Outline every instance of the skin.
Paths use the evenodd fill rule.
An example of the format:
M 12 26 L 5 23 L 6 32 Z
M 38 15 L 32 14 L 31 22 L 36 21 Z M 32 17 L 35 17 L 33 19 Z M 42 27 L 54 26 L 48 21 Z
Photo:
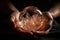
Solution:
M 52 19 L 49 19 L 50 17 L 46 15 L 45 14 L 45 13 L 42 14 L 41 12 L 37 11 L 38 9 L 37 8 L 32 6 L 29 6 L 25 8 L 20 12 L 21 13 L 17 12 L 13 13 L 11 17 L 12 21 L 14 24 L 16 29 L 22 32 L 25 32 L 33 34 L 33 32 L 39 33 L 42 34 L 46 34 L 50 31 L 46 31 L 50 28 L 49 21 L 50 20 Z M 29 15 L 28 10 L 31 10 L 33 11 L 34 14 L 31 16 Z M 24 16 L 23 18 L 24 13 L 26 13 L 26 17 L 24 19 Z M 23 14 L 21 14 L 22 12 Z M 32 9 L 33 9 L 34 10 L 32 10 Z M 21 15 L 22 15 L 22 16 L 21 17 Z M 20 18 L 20 19 L 19 20 L 19 18 Z
M 60 12 L 59 9 L 57 7 L 52 8 L 50 11 L 47 12 L 45 12 L 45 14 L 42 12 L 37 7 L 29 6 L 25 8 L 22 11 L 19 11 L 18 9 L 16 9 L 16 7 L 12 3 L 9 2 L 9 7 L 14 12 L 11 14 L 11 21 L 14 23 L 14 26 L 19 32 L 27 32 L 27 33 L 30 33 L 33 34 L 34 31 L 35 33 L 39 33 L 39 34 L 48 34 L 52 27 L 52 23 L 53 23 L 53 16 L 54 18 L 58 16 L 58 12 L 60 14 Z M 24 13 L 28 11 L 27 9 L 32 10 L 33 9 L 34 13 L 36 13 L 36 12 L 40 14 L 40 16 L 39 16 L 36 14 L 36 15 L 34 15 L 30 18 L 27 16 L 26 19 L 24 18 L 25 20 L 21 20 L 24 21 L 22 24 L 21 21 L 19 21 L 19 17 L 22 17 L 20 16 L 21 15 L 21 13 Z M 21 26 L 22 25 L 24 24 L 24 22 L 26 23 L 26 20 L 28 25 L 25 25 L 25 27 Z M 50 28 L 47 28 L 46 26 L 49 25 Z M 42 16 L 43 14 L 46 15 L 46 16 Z M 50 18 L 47 18 L 47 16 Z M 43 19 L 40 19 L 40 17 Z M 47 28 L 47 30 L 44 29 Z M 37 10 L 39 11 L 37 12 Z M 52 14 L 55 13 L 55 14 Z M 54 9 L 52 10 L 52 9 Z M 56 10 L 57 9 L 57 11 Z M 39 19 L 37 20 L 37 19 Z M 40 24 L 38 25 L 38 24 Z M 31 7 L 31 8 L 30 8 Z M 30 9 L 29 8 L 30 8 Z M 33 8 L 34 8 L 34 9 Z M 56 8 L 56 9 L 55 8 Z M 47 15 L 46 14 L 47 14 Z M 49 19 L 49 20 L 48 20 Z M 40 20 L 41 20 L 41 21 Z M 37 25 L 37 26 L 36 26 Z

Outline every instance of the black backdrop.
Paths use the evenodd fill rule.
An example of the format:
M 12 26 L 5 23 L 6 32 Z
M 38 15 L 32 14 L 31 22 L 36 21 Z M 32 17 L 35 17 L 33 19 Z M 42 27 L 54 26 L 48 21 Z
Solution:
M 24 40 L 22 39 L 26 40 L 24 39 L 28 40 L 32 40 L 33 39 L 34 40 L 35 39 L 39 40 L 37 39 L 44 40 L 58 40 L 60 38 L 58 36 L 60 32 L 53 33 L 46 35 L 42 36 L 42 37 L 39 35 L 35 37 L 31 35 L 22 33 L 20 33 L 15 29 L 14 28 L 13 24 L 10 20 L 10 16 L 12 12 L 13 11 L 9 9 L 7 5 L 8 4 L 7 0 L 0 0 L 0 33 L 2 38 L 5 39 L 9 39 L 7 40 L 11 39 L 15 40 L 13 39 L 21 40 L 19 39 Z M 55 4 L 60 2 L 60 1 L 56 0 L 10 0 L 20 12 L 24 7 L 29 6 L 34 6 L 38 7 L 41 11 L 47 11 Z M 60 17 L 57 18 L 53 20 L 57 21 L 53 23 L 55 23 L 54 25 L 56 25 L 58 28 L 56 29 L 59 29 L 60 26 L 57 24 L 60 24 L 60 20 L 59 22 L 60 18 Z M 54 27 L 56 26 L 54 26 L 52 26 Z M 58 31 L 60 30 L 56 30 Z M 58 23 L 56 23 L 56 22 L 57 22 Z M 57 39 L 57 37 L 58 37 L 58 38 Z

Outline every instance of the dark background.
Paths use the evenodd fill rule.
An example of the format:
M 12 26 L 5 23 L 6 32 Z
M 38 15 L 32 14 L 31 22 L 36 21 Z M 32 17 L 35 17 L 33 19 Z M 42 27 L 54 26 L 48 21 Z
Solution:
M 9 9 L 7 3 L 8 5 L 8 1 L 6 0 L 0 0 L 0 31 L 1 37 L 0 38 L 5 39 L 9 39 L 7 40 L 11 39 L 15 40 L 14 39 L 21 40 L 25 39 L 23 40 L 35 40 L 33 39 L 38 40 L 38 39 L 41 40 L 59 40 L 60 38 L 59 33 L 60 35 L 60 17 L 55 18 L 54 20 L 53 27 L 48 35 L 40 36 L 42 35 L 33 35 L 33 36 L 29 34 L 22 33 L 18 32 L 15 28 L 14 30 L 14 25 L 13 24 L 10 20 L 10 15 L 11 15 L 13 11 Z M 29 6 L 34 6 L 38 7 L 41 11 L 49 11 L 50 8 L 57 3 L 59 3 L 60 1 L 56 0 L 10 0 L 20 12 L 24 7 Z M 59 37 L 58 38 L 58 36 L 59 36 Z

